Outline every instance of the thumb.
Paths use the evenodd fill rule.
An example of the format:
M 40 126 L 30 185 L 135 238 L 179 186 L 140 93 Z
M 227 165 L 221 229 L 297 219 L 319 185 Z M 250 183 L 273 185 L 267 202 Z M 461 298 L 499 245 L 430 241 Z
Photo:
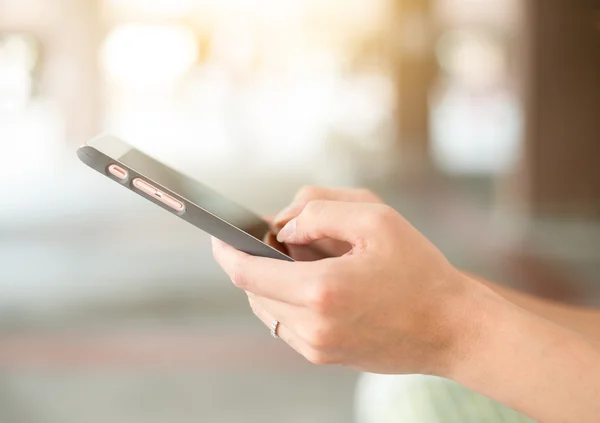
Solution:
M 278 241 L 290 244 L 302 245 L 325 239 L 333 239 L 349 243 L 354 247 L 362 245 L 370 238 L 374 237 L 376 232 L 376 225 L 381 221 L 380 217 L 388 206 L 372 203 L 352 203 L 329 201 L 311 201 L 296 218 L 291 220 L 278 234 Z

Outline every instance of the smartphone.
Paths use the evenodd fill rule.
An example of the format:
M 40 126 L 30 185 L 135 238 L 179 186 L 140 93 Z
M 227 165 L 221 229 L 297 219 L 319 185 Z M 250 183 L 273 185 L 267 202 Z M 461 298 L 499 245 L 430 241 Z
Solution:
M 93 169 L 129 190 L 235 248 L 252 255 L 287 261 L 295 261 L 288 254 L 285 246 L 277 242 L 268 222 L 249 210 L 189 177 L 174 170 L 115 137 L 106 135 L 97 137 L 78 149 L 77 153 L 80 160 Z

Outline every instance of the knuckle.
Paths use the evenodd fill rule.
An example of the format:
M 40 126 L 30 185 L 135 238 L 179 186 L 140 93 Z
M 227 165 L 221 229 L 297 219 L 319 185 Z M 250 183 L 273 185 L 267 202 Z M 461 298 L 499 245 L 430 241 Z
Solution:
M 319 215 L 325 206 L 325 201 L 323 200 L 312 200 L 307 203 L 307 204 L 304 210 L 303 214 L 308 215 L 313 217 Z
M 242 273 L 237 271 L 233 271 L 230 275 L 230 279 L 231 279 L 235 286 L 242 290 L 246 290 L 247 283 L 245 278 Z
M 312 287 L 309 291 L 308 306 L 315 312 L 320 315 L 327 315 L 333 312 L 335 306 L 342 294 L 339 281 L 340 277 L 340 273 L 336 265 L 329 265 L 322 267 L 320 274 L 315 277 Z
M 357 193 L 360 198 L 367 202 L 381 202 L 381 198 L 370 190 L 362 188 L 357 190 Z
M 336 295 L 333 289 L 326 284 L 318 283 L 311 291 L 310 296 L 308 300 L 308 304 L 311 309 L 315 312 L 320 315 L 325 315 L 330 314 L 332 308 L 334 303 L 334 299 Z
M 324 353 L 319 351 L 312 351 L 305 355 L 306 359 L 311 363 L 318 366 L 325 366 L 335 364 L 334 360 L 331 357 Z
M 389 225 L 396 220 L 398 214 L 396 210 L 389 206 L 384 204 L 376 206 L 373 212 L 373 217 L 371 221 L 375 229 L 385 228 L 389 228 Z
M 298 192 L 295 198 L 297 200 L 305 200 L 305 201 L 318 198 L 321 196 L 322 188 L 315 186 L 308 185 L 301 188 Z
M 328 201 L 324 200 L 312 200 L 307 202 L 305 207 L 300 216 L 300 220 L 304 219 L 309 220 L 319 220 L 323 215 L 327 206 Z
M 319 352 L 327 352 L 332 350 L 336 345 L 336 340 L 335 333 L 332 328 L 330 324 L 324 321 L 312 327 L 307 335 L 307 343 L 315 350 Z

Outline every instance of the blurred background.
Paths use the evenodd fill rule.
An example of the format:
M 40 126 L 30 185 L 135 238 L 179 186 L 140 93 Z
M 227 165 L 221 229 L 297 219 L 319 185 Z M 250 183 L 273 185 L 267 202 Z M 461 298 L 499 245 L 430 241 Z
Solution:
M 423 231 L 459 266 L 515 287 L 566 301 L 600 306 L 600 2 L 591 0 L 185 0 L 0 0 L 0 423 L 61 422 L 352 422 L 357 373 L 337 368 L 314 368 L 269 336 L 268 330 L 251 315 L 244 296 L 237 292 L 213 262 L 207 236 L 87 169 L 75 156 L 76 148 L 100 132 L 110 132 L 263 214 L 276 214 L 303 185 L 371 187 Z

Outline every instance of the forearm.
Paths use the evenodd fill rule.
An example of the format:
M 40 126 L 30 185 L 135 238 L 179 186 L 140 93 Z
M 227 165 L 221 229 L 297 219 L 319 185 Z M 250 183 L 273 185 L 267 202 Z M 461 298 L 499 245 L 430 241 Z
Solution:
M 475 303 L 473 314 L 482 323 L 474 337 L 470 335 L 467 359 L 460 361 L 449 376 L 463 385 L 492 398 L 527 415 L 536 420 L 548 423 L 579 422 L 596 422 L 600 420 L 600 349 L 577 334 L 523 310 L 490 293 Z
M 600 342 L 600 310 L 574 306 L 559 303 L 541 298 L 494 283 L 477 276 L 464 273 L 465 275 L 487 286 L 504 298 L 516 305 L 528 311 L 574 331 L 593 341 Z

